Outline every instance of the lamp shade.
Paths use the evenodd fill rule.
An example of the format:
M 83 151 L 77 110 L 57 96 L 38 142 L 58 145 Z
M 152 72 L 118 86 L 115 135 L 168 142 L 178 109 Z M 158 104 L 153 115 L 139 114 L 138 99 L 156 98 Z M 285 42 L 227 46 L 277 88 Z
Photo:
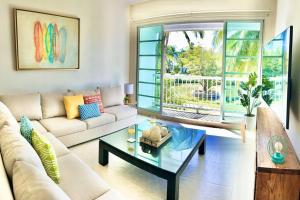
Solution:
M 134 85 L 130 83 L 126 83 L 125 85 L 124 83 L 124 90 L 125 94 L 134 94 Z

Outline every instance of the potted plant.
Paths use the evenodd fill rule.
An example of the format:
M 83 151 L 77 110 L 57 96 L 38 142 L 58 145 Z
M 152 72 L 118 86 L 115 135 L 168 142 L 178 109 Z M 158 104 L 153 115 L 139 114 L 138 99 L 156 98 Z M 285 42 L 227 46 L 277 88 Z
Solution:
M 126 95 L 124 98 L 124 103 L 125 105 L 129 103 L 129 97 Z
M 249 73 L 248 81 L 246 82 L 241 82 L 240 85 L 239 95 L 242 106 L 246 108 L 246 112 L 245 116 L 246 126 L 247 130 L 254 130 L 256 126 L 256 118 L 254 114 L 253 113 L 254 109 L 260 105 L 261 103 L 259 99 L 262 89 L 262 85 L 257 85 L 257 74 L 255 73 L 251 73 L 250 75 Z

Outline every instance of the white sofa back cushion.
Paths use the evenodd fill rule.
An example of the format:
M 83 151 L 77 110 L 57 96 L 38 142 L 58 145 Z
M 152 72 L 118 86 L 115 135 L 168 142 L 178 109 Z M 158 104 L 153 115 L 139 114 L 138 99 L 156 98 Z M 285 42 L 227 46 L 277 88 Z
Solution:
M 69 93 L 72 93 L 74 95 L 81 95 L 85 96 L 94 95 L 98 94 L 98 91 L 96 90 L 69 90 Z
M 64 94 L 62 93 L 54 92 L 52 93 L 45 93 L 41 94 L 41 102 L 42 106 L 43 118 L 49 118 L 54 117 L 65 116 L 66 114 L 63 99 Z
M 123 104 L 123 100 L 124 96 L 123 91 L 121 86 L 115 86 L 117 87 L 105 88 L 101 88 L 101 94 L 103 105 L 104 107 L 108 107 L 117 105 L 121 105 Z
M 63 190 L 59 187 L 45 174 L 40 172 L 37 168 L 30 164 L 22 161 L 17 161 L 14 166 L 13 171 L 13 187 L 15 198 L 17 200 L 56 200 L 70 200 L 70 199 Z
M 40 96 L 39 92 L 34 94 L 13 95 L 1 95 L 0 97 L 0 101 L 2 101 L 10 110 L 16 119 L 18 122 L 22 116 L 27 116 L 29 119 L 34 120 L 38 120 L 42 119 L 42 113 Z
M 12 193 L 12 189 L 11 191 L 10 185 L 5 169 L 2 161 L 2 157 L 0 153 L 0 181 L 1 185 L 0 190 L 0 199 L 8 200 L 12 200 L 14 199 Z
M 0 147 L 3 160 L 6 171 L 9 178 L 13 178 L 12 177 L 13 166 L 16 161 L 25 161 L 37 167 L 41 172 L 46 174 L 46 173 L 39 157 L 33 148 L 23 136 L 16 130 L 8 126 L 4 125 L 4 126 L 0 131 Z
M 5 104 L 3 104 L 0 100 L 0 129 L 5 125 L 6 125 L 16 128 L 17 130 L 19 129 L 19 125 L 18 123 L 10 111 Z

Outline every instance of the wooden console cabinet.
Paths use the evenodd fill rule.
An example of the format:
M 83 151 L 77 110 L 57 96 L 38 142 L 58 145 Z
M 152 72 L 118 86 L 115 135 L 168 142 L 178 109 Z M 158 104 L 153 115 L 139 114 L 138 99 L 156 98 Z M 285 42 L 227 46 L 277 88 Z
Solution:
M 270 108 L 258 108 L 257 115 L 257 133 L 256 141 L 257 139 L 256 156 L 256 169 L 255 192 L 255 200 L 300 200 L 300 165 L 297 157 L 293 147 L 288 139 L 289 143 L 289 153 L 284 164 L 278 165 L 274 164 L 271 160 L 267 149 L 268 141 L 272 135 L 281 135 L 288 138 L 287 133 L 280 122 L 276 116 Z

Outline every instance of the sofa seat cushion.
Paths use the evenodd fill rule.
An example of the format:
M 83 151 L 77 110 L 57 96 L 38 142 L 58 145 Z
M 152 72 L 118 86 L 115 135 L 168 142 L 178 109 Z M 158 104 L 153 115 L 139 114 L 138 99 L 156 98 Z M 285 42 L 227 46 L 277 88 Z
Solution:
M 86 123 L 77 119 L 68 119 L 65 117 L 56 117 L 54 118 L 44 119 L 40 121 L 41 123 L 46 129 L 57 137 L 58 137 L 82 131 L 87 130 L 87 126 Z
M 89 200 L 97 198 L 109 190 L 109 188 L 105 182 L 94 172 L 84 163 L 73 154 L 71 153 L 64 156 L 58 158 L 58 163 L 60 167 L 61 179 L 59 185 L 68 196 L 73 200 Z
M 49 118 L 53 117 L 66 116 L 66 113 L 64 103 L 64 94 L 62 93 L 56 92 L 53 92 L 49 93 L 45 93 L 41 94 L 42 112 L 43 110 L 43 118 Z
M 111 114 L 107 113 L 103 113 L 98 117 L 90 118 L 84 121 L 87 123 L 88 129 L 89 129 L 101 126 L 107 124 L 115 122 L 115 116 Z
M 40 133 L 45 136 L 51 144 L 54 149 L 56 156 L 59 157 L 67 154 L 70 153 L 70 152 L 63 143 L 59 141 L 56 137 L 49 132 L 43 132 L 45 133 Z
M 0 101 L 0 130 L 5 124 L 12 127 L 13 127 L 17 130 L 19 130 L 19 128 L 20 128 L 18 123 L 16 119 L 15 119 L 13 115 L 5 104 Z
M 118 121 L 129 117 L 137 115 L 137 109 L 126 105 L 121 105 L 117 106 L 109 107 L 105 108 L 105 112 L 107 113 L 114 114 L 116 116 L 116 120 Z
M 40 133 L 44 133 L 48 131 L 45 129 L 45 128 L 39 121 L 33 120 L 34 121 L 30 121 L 33 128 L 35 130 Z
M 17 161 L 14 166 L 13 171 L 13 189 L 16 200 L 43 200 L 70 200 L 70 199 L 63 190 L 59 187 L 46 175 L 42 173 L 36 168 L 28 163 L 21 161 Z
M 0 97 L 0 101 L 2 101 L 10 110 L 18 122 L 20 120 L 22 116 L 26 116 L 31 120 L 38 120 L 42 119 L 42 113 L 40 96 L 39 92 L 34 94 L 30 94 L 14 95 L 1 95 Z
M 27 141 L 20 133 L 20 131 L 17 131 L 10 127 L 6 126 L 4 126 L 0 131 L 0 143 L 1 153 L 3 158 L 4 164 L 8 177 L 11 178 L 12 176 L 13 167 L 16 161 L 24 161 L 33 165 L 46 174 L 46 173 L 39 157 L 33 148 Z

